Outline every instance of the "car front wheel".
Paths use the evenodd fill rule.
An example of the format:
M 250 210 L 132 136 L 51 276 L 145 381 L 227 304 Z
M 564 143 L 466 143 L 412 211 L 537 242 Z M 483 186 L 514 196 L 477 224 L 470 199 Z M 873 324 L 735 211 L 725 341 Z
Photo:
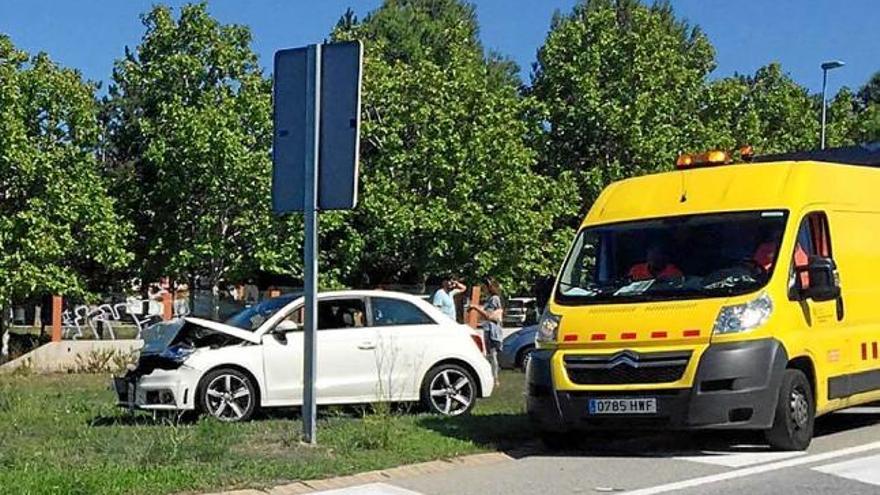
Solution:
M 421 392 L 421 399 L 423 404 L 430 412 L 447 416 L 457 416 L 468 413 L 473 407 L 477 398 L 477 386 L 472 374 L 462 367 L 454 364 L 443 364 L 430 369 L 423 382 Z
M 201 411 L 206 413 L 221 421 L 228 422 L 238 422 L 250 419 L 256 408 L 256 389 L 250 378 L 239 370 L 228 368 L 224 368 L 209 372 L 201 381 L 199 398 Z

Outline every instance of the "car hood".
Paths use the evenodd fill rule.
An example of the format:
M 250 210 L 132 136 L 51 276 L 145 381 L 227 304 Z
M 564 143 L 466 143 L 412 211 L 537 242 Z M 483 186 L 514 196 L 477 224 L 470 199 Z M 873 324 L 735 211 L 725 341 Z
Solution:
M 159 354 L 170 346 L 185 329 L 196 327 L 229 336 L 239 340 L 255 344 L 261 341 L 254 333 L 229 325 L 205 319 L 190 317 L 185 317 L 158 323 L 143 330 L 144 346 L 142 350 L 142 355 Z

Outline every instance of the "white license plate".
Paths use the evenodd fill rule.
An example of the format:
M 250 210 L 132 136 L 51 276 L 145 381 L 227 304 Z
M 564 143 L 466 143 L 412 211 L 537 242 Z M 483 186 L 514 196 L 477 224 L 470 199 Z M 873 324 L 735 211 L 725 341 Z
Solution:
M 657 413 L 657 403 L 656 398 L 617 398 L 613 399 L 590 399 L 588 403 L 589 414 L 593 415 L 616 414 L 653 414 Z

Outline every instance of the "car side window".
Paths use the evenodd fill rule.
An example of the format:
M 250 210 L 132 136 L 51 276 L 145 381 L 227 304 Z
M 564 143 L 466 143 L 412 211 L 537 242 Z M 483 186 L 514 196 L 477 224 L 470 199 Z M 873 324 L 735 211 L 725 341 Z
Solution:
M 371 301 L 373 326 L 421 325 L 434 324 L 435 322 L 419 308 L 409 302 L 390 298 L 374 297 Z
M 355 298 L 350 299 L 335 299 L 318 301 L 318 330 L 325 330 L 366 327 L 366 307 L 363 299 Z
M 822 212 L 813 212 L 804 217 L 799 228 L 792 260 L 790 280 L 790 289 L 805 289 L 809 287 L 809 275 L 807 271 L 810 256 L 819 256 L 831 258 L 832 254 L 831 242 L 827 216 Z

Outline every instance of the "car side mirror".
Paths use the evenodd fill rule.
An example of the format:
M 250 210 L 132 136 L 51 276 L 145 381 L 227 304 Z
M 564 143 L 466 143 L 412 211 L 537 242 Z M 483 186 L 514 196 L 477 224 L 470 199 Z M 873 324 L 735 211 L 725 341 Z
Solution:
M 811 256 L 807 268 L 807 272 L 809 276 L 809 285 L 804 291 L 805 296 L 818 302 L 828 301 L 838 299 L 841 293 L 836 265 L 832 259 L 820 256 Z
M 273 333 L 279 334 L 283 334 L 294 331 L 300 330 L 300 325 L 288 319 L 284 319 L 277 324 L 274 328 Z

